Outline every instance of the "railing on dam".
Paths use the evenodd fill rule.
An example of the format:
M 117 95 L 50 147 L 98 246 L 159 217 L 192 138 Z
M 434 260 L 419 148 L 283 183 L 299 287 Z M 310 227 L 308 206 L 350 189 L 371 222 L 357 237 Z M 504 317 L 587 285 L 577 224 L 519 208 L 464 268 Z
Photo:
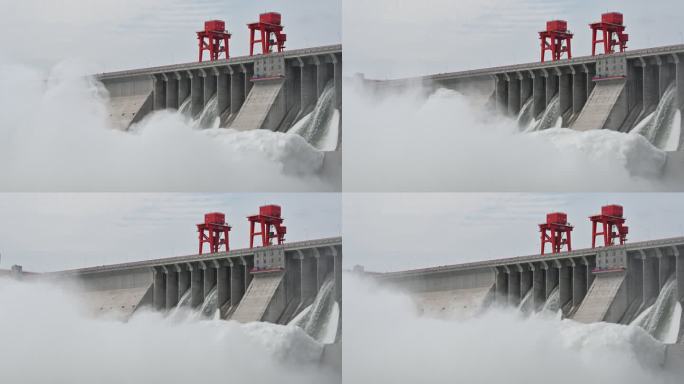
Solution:
M 264 55 L 257 55 L 253 56 L 242 56 L 232 57 L 227 60 L 223 60 L 199 62 L 193 62 L 161 66 L 101 73 L 95 76 L 100 80 L 104 80 L 123 77 L 131 77 L 143 75 L 152 75 L 180 71 L 203 69 L 207 69 L 219 67 L 224 67 L 228 65 L 252 63 Z M 341 54 L 342 50 L 342 45 L 334 45 L 315 47 L 285 51 L 281 53 L 274 53 L 267 55 L 270 57 L 281 57 L 289 59 L 300 58 L 320 55 L 325 54 Z

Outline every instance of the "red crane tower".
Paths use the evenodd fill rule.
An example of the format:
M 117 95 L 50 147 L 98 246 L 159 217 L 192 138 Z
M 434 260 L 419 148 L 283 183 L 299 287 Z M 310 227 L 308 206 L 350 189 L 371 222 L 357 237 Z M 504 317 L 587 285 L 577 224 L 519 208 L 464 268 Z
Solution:
M 199 233 L 199 254 L 203 254 L 203 245 L 205 242 L 209 244 L 209 249 L 210 253 L 216 253 L 220 251 L 221 246 L 225 246 L 225 250 L 226 252 L 230 250 L 229 243 L 229 231 L 231 230 L 231 226 L 226 223 L 224 214 L 218 212 L 206 213 L 204 223 L 197 224 L 197 229 Z
M 598 44 L 603 43 L 604 49 L 604 54 L 611 54 L 615 52 L 615 48 L 619 46 L 619 52 L 624 52 L 627 46 L 629 35 L 624 33 L 626 27 L 623 25 L 623 14 L 618 12 L 602 13 L 601 22 L 597 22 L 589 25 L 592 30 L 592 55 L 596 56 L 596 49 Z M 600 31 L 602 38 L 597 40 L 597 36 Z
M 621 245 L 625 243 L 628 232 L 628 226 L 623 225 L 626 220 L 623 216 L 623 207 L 619 205 L 608 205 L 601 207 L 601 215 L 595 215 L 590 217 L 592 224 L 592 248 L 596 248 L 596 240 L 598 236 L 603 236 L 604 242 L 604 246 L 610 246 L 614 245 L 614 240 L 618 238 Z M 599 223 L 602 227 L 602 231 L 598 231 Z
M 277 244 L 282 244 L 285 240 L 286 228 L 283 224 L 283 219 L 281 216 L 281 207 L 277 205 L 266 205 L 260 207 L 258 215 L 247 216 L 250 223 L 250 248 L 254 248 L 254 241 L 256 236 L 261 236 L 262 242 L 261 246 L 265 247 L 272 245 L 272 239 L 276 239 Z M 255 225 L 260 224 L 260 231 L 255 232 Z M 272 231 L 274 228 L 275 232 Z
M 558 212 L 547 214 L 546 223 L 539 224 L 539 229 L 541 233 L 541 254 L 545 255 L 545 245 L 547 242 L 551 244 L 551 249 L 552 253 L 560 253 L 563 247 L 567 245 L 567 251 L 572 251 L 571 240 L 571 231 L 573 230 L 573 226 L 568 223 L 566 213 Z
M 218 60 L 220 55 L 223 53 L 226 59 L 230 59 L 229 48 L 229 40 L 232 35 L 225 30 L 225 22 L 221 20 L 205 21 L 205 26 L 203 31 L 198 31 L 197 36 L 199 43 L 199 62 L 203 62 L 203 54 L 205 50 L 209 52 L 209 60 L 212 61 Z
M 571 40 L 573 35 L 567 28 L 567 22 L 563 20 L 554 20 L 546 22 L 546 30 L 539 32 L 539 37 L 541 41 L 541 62 L 545 62 L 545 55 L 546 51 L 550 51 L 552 61 L 557 61 L 561 59 L 563 53 L 567 53 L 567 58 L 572 59 L 571 46 Z
M 257 43 L 260 43 L 262 47 L 262 54 L 269 54 L 274 46 L 277 48 L 277 52 L 282 52 L 285 47 L 286 34 L 282 33 L 284 27 L 282 26 L 280 13 L 274 12 L 260 14 L 258 22 L 247 24 L 250 31 L 250 56 L 254 56 L 254 48 Z M 255 34 L 258 31 L 261 37 L 255 40 Z

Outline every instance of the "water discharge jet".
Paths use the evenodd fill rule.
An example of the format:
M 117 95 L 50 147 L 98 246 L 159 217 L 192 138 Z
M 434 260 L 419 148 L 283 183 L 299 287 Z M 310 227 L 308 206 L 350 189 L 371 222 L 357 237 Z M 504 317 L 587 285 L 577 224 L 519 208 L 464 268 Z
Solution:
M 476 383 L 507 381 L 539 383 L 547 383 L 550 376 L 558 383 L 605 382 L 641 383 L 645 381 L 659 383 L 676 383 L 679 378 L 660 367 L 665 355 L 665 347 L 640 328 L 613 324 L 583 324 L 546 315 L 523 316 L 512 310 L 491 310 L 470 318 L 462 319 L 436 318 L 420 314 L 417 310 L 411 294 L 376 285 L 370 280 L 346 276 L 345 299 L 356 303 L 345 310 L 345 349 L 343 374 L 346 380 L 363 383 L 378 382 L 411 383 L 426 381 L 433 383 L 467 382 Z M 537 375 L 529 375 L 530 360 L 540 368 Z M 482 368 L 492 361 L 496 362 L 496 369 Z M 368 345 L 383 345 L 382 353 Z
M 338 383 L 337 374 L 318 364 L 323 347 L 297 327 L 258 323 L 244 324 L 216 320 L 178 319 L 164 318 L 162 314 L 143 311 L 124 321 L 104 317 L 92 318 L 82 307 L 77 289 L 36 282 L 31 283 L 0 279 L 0 304 L 4 310 L 0 323 L 0 334 L 4 342 L 0 350 L 0 378 L 5 382 L 41 383 L 47 381 L 58 383 L 89 382 L 113 383 L 128 382 L 154 382 L 185 383 L 197 379 L 197 372 L 191 367 L 201 366 L 202 379 L 217 381 L 233 380 L 260 383 Z M 36 300 L 45 300 L 44 305 L 34 306 Z M 33 369 L 39 363 L 43 369 Z M 45 313 L 50 313 L 48 322 Z
M 4 176 L 0 184 L 0 189 L 29 191 L 45 189 L 91 191 L 144 190 L 148 191 L 217 190 L 279 190 L 331 190 L 337 187 L 329 180 L 322 178 L 324 154 L 311 146 L 298 136 L 264 130 L 244 132 L 222 129 L 198 130 L 179 113 L 160 111 L 137 123 L 127 133 L 111 128 L 108 121 L 107 93 L 98 82 L 81 77 L 80 65 L 64 64 L 55 68 L 46 81 L 41 73 L 25 68 L 5 67 L 0 78 L 11 92 L 3 93 L 0 102 L 6 107 L 0 119 L 0 172 Z M 224 176 L 216 179 L 217 172 Z
M 345 185 L 348 190 L 405 191 L 456 190 L 461 191 L 585 191 L 588 185 L 593 190 L 656 190 L 670 188 L 668 182 L 677 183 L 673 177 L 662 173 L 668 155 L 653 146 L 643 137 L 607 130 L 577 131 L 565 128 L 550 128 L 561 119 L 560 110 L 556 115 L 554 105 L 560 105 L 557 97 L 549 110 L 543 110 L 542 124 L 546 129 L 530 134 L 520 133 L 516 122 L 494 114 L 484 105 L 476 103 L 476 97 L 443 88 L 435 89 L 412 85 L 395 89 L 380 89 L 351 81 L 345 84 L 346 106 L 354 112 L 345 117 L 345 124 L 354 128 L 345 135 L 345 146 L 354 156 L 345 158 Z

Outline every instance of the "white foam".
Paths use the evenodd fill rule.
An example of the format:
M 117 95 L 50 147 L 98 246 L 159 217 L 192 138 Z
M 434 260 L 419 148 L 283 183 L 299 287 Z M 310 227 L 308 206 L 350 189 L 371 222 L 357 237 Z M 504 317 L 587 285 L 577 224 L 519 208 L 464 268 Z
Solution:
M 290 325 L 296 325 L 303 321 L 305 318 L 309 313 L 311 311 L 312 305 L 310 305 L 305 308 L 291 320 L 287 323 Z
M 680 145 L 682 125 L 681 114 L 681 110 L 677 110 L 674 115 L 665 145 L 663 149 L 667 151 L 676 151 L 679 149 Z
M 678 110 L 676 106 L 677 101 L 676 90 L 676 85 L 671 83 L 662 95 L 653 113 L 642 120 L 632 132 L 641 134 L 655 146 L 664 150 L 669 150 L 669 141 L 673 134 L 677 136 L 678 139 L 680 127 L 673 124 Z M 677 146 L 673 149 L 676 150 L 679 143 L 677 141 Z M 675 127 L 677 132 L 672 132 Z
M 338 328 L 340 317 L 340 310 L 339 303 L 334 302 L 328 315 L 327 320 L 321 333 L 320 342 L 326 344 L 330 344 L 335 342 L 337 337 Z
M 673 344 L 678 342 L 678 339 L 680 331 L 681 318 L 682 310 L 682 306 L 680 302 L 676 302 L 674 306 L 672 311 L 667 318 L 663 327 L 663 332 L 659 335 L 659 339 L 665 343 Z
M 325 133 L 319 140 L 316 146 L 319 150 L 326 151 L 333 151 L 337 149 L 338 145 L 339 131 L 341 123 L 340 118 L 340 113 L 338 109 L 335 109 L 328 123 L 326 128 Z
M 320 150 L 331 151 L 337 149 L 340 119 L 338 110 L 333 105 L 335 98 L 335 89 L 333 81 L 329 81 L 325 87 L 317 101 L 313 111 L 302 118 L 289 129 L 287 133 L 294 133 L 299 135 L 306 139 L 310 144 Z
M 630 132 L 630 133 L 634 133 L 643 134 L 649 126 L 654 117 L 655 113 L 654 111 L 643 118 Z
M 362 280 L 345 275 L 344 296 L 346 301 L 355 304 L 346 306 L 344 313 L 345 343 L 343 374 L 345 381 L 356 383 L 494 383 L 503 382 L 543 384 L 551 382 L 563 384 L 592 383 L 666 383 L 660 364 L 664 356 L 664 346 L 637 327 L 600 323 L 587 325 L 568 320 L 559 321 L 555 316 L 523 316 L 514 310 L 492 310 L 470 319 L 459 321 L 430 318 L 419 316 L 410 297 L 377 287 Z
M 620 191 L 665 189 L 661 176 L 667 154 L 653 146 L 644 137 L 606 130 L 580 132 L 569 129 L 553 128 L 532 134 L 521 133 L 515 121 L 498 115 L 473 103 L 469 98 L 452 90 L 440 89 L 426 97 L 420 87 L 412 87 L 401 93 L 387 93 L 375 92 L 353 82 L 345 83 L 345 151 L 354 155 L 344 157 L 344 185 L 346 190 L 382 191 L 423 191 L 446 190 L 469 191 Z
M 298 120 L 288 131 L 290 133 L 300 134 L 304 128 L 308 125 L 308 123 L 312 116 L 313 112 L 310 112 Z
M 534 291 L 533 289 L 529 289 L 527 293 L 526 293 L 518 306 L 518 310 L 524 313 L 530 313 L 534 311 L 534 298 L 533 300 Z
M 630 322 L 630 325 L 639 326 L 643 326 L 648 319 L 654 308 L 653 304 L 644 310 Z
M 330 383 L 336 381 L 327 373 L 320 371 L 318 367 L 322 346 L 297 327 L 264 323 L 240 324 L 236 322 L 183 320 L 171 321 L 160 313 L 141 311 L 125 322 L 104 318 L 92 318 L 84 314 L 76 297 L 61 287 L 22 283 L 0 279 L 0 340 L 0 382 L 7 383 L 137 383 L 185 383 L 200 382 L 299 383 Z
M 27 68 L 3 66 L 0 70 L 0 80 L 4 86 L 0 101 L 0 189 L 28 191 L 61 190 L 98 191 L 232 191 L 277 190 L 281 191 L 330 190 L 336 188 L 317 175 L 323 162 L 323 154 L 297 135 L 260 130 L 256 132 L 241 132 L 219 129 L 194 129 L 194 123 L 179 113 L 164 111 L 154 113 L 127 132 L 111 129 L 108 118 L 106 94 L 99 83 L 81 77 L 83 70 L 77 65 L 63 64 L 48 75 Z

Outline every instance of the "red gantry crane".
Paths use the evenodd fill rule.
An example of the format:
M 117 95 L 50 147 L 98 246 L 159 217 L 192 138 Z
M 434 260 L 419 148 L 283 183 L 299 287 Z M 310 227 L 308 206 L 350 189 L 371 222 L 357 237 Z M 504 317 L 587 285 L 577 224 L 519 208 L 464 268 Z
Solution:
M 567 28 L 567 22 L 564 20 L 553 20 L 546 23 L 546 30 L 539 32 L 539 36 L 541 43 L 541 62 L 546 62 L 546 51 L 550 51 L 552 61 L 556 61 L 561 60 L 563 54 L 567 54 L 568 59 L 572 59 L 571 42 L 573 35 Z
M 541 254 L 545 255 L 545 247 L 546 243 L 550 243 L 551 247 L 551 253 L 560 253 L 565 246 L 567 251 L 572 251 L 571 238 L 571 234 L 573 227 L 567 220 L 567 214 L 562 212 L 547 213 L 546 223 L 539 224 L 539 228 L 541 235 Z
M 260 13 L 259 22 L 247 24 L 250 31 L 250 56 L 254 56 L 254 49 L 256 44 L 261 44 L 262 50 L 261 54 L 266 54 L 271 53 L 274 47 L 278 52 L 282 52 L 285 47 L 286 36 L 283 32 L 284 27 L 281 23 L 281 14 L 276 12 Z M 255 39 L 255 34 L 259 33 L 258 38 Z
M 205 214 L 205 218 L 204 223 L 197 224 L 197 228 L 199 235 L 199 255 L 203 254 L 203 247 L 204 243 L 209 243 L 209 253 L 218 253 L 223 245 L 225 252 L 230 251 L 229 242 L 229 233 L 232 227 L 226 223 L 225 216 L 223 213 L 215 212 Z
M 204 23 L 204 30 L 196 32 L 199 43 L 199 62 L 203 61 L 204 51 L 209 51 L 209 61 L 216 61 L 223 54 L 226 60 L 230 58 L 229 47 L 229 41 L 232 35 L 225 30 L 225 22 L 221 20 L 211 20 Z
M 266 205 L 260 207 L 258 215 L 253 215 L 248 217 L 250 224 L 250 248 L 254 248 L 254 241 L 257 236 L 261 236 L 261 246 L 265 247 L 272 245 L 272 240 L 275 239 L 277 244 L 281 244 L 285 241 L 286 227 L 282 225 L 284 220 L 281 216 L 281 207 L 277 205 Z M 259 226 L 259 230 L 254 230 L 257 225 Z
M 626 242 L 629 229 L 625 224 L 626 220 L 623 215 L 623 207 L 620 205 L 606 205 L 601 208 L 601 214 L 592 216 L 589 217 L 592 224 L 592 248 L 596 248 L 596 241 L 598 237 L 603 236 L 603 246 L 611 246 L 615 244 L 615 240 L 618 239 L 621 245 Z
M 603 13 L 600 21 L 589 25 L 592 31 L 592 56 L 597 55 L 597 46 L 603 42 L 604 54 L 611 54 L 617 51 L 624 52 L 627 47 L 627 43 L 629 38 L 628 34 L 624 33 L 626 27 L 623 23 L 623 14 L 618 12 Z

